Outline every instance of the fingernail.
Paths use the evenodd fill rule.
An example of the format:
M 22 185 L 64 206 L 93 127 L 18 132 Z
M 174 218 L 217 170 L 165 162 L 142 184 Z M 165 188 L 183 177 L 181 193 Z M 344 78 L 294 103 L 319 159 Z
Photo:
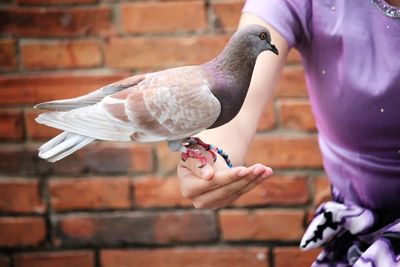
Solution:
M 242 177 L 248 175 L 250 171 L 246 168 L 246 169 L 241 170 L 238 174 L 239 177 Z
M 267 171 L 263 173 L 261 177 L 263 178 L 261 179 L 265 179 L 269 177 L 270 175 L 271 174 Z
M 253 174 L 256 176 L 259 176 L 263 171 L 264 173 L 264 169 L 260 168 L 261 167 L 256 167 L 254 171 L 253 170 Z

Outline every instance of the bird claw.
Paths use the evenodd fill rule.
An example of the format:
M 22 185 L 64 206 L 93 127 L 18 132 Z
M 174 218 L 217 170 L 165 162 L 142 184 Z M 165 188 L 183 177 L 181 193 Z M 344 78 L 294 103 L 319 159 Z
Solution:
M 182 153 L 181 156 L 182 161 L 187 162 L 185 161 L 189 158 L 194 158 L 199 160 L 201 164 L 198 168 L 202 168 L 206 166 L 207 162 L 207 158 L 202 154 L 200 150 L 191 148 L 189 147 L 185 147 L 187 148 L 186 152 Z
M 186 140 L 187 142 L 188 143 L 184 146 L 187 148 L 191 145 L 198 145 L 202 147 L 211 154 L 212 158 L 213 158 L 213 162 L 216 162 L 217 160 L 217 155 L 212 149 L 212 145 L 205 143 L 200 138 L 196 137 L 190 137 Z
M 199 138 L 197 137 L 190 137 L 185 140 L 184 148 L 185 147 L 186 148 L 186 152 L 182 153 L 182 160 L 185 161 L 189 158 L 194 158 L 198 159 L 201 163 L 200 167 L 198 168 L 203 168 L 207 163 L 207 158 L 202 154 L 200 150 L 194 149 L 189 146 L 194 145 L 198 145 L 204 148 L 205 150 L 206 151 L 210 153 L 213 159 L 213 162 L 216 162 L 217 158 L 217 153 L 221 155 L 224 159 L 229 167 L 232 167 L 232 164 L 231 164 L 227 154 L 225 153 L 220 149 L 204 142 Z

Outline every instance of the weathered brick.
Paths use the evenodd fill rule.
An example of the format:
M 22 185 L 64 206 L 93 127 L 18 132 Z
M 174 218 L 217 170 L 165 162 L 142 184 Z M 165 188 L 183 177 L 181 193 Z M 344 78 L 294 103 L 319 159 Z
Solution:
M 317 207 L 324 202 L 331 200 L 331 186 L 330 182 L 327 177 L 317 177 L 314 181 L 315 196 L 314 197 L 314 203 L 313 203 L 315 208 L 319 208 Z
M 0 140 L 22 140 L 24 136 L 23 127 L 23 123 L 22 112 L 19 110 L 0 110 Z
M 217 22 L 220 25 L 225 29 L 236 29 L 238 25 L 241 13 L 241 10 L 243 6 L 244 1 L 240 0 L 234 0 L 236 1 L 222 2 L 213 2 L 211 3 L 212 9 L 213 9 L 216 16 Z
M 309 194 L 307 184 L 307 178 L 299 176 L 275 176 L 268 179 L 260 185 L 255 188 L 251 191 L 245 194 L 238 200 L 233 204 L 236 206 L 254 206 L 274 204 L 275 205 L 286 205 L 305 204 L 309 199 Z
M 41 243 L 45 240 L 46 232 L 45 220 L 41 217 L 0 217 L 0 247 L 12 247 L 31 246 L 35 246 Z
M 94 252 L 88 251 L 63 251 L 61 252 L 40 252 L 22 253 L 14 255 L 14 266 L 17 267 L 69 267 L 73 266 L 80 267 L 95 267 Z
M 170 37 L 160 37 L 146 38 L 142 37 L 132 38 L 114 38 L 109 41 L 105 48 L 105 57 L 107 66 L 115 68 L 123 68 L 132 69 L 137 68 L 141 69 L 152 68 L 163 68 L 182 65 L 197 64 L 203 63 L 211 59 L 221 52 L 229 37 L 225 36 L 208 36 L 178 37 L 174 38 Z
M 11 39 L 7 39 L 3 40 L 0 40 L 0 70 L 15 70 L 17 66 L 16 53 L 16 41 Z
M 21 48 L 21 56 L 22 66 L 27 69 L 47 69 L 70 68 L 87 68 L 99 66 L 102 61 L 102 53 L 99 45 L 96 41 L 88 40 L 81 40 L 77 41 L 31 41 L 23 44 Z
M 298 240 L 301 238 L 303 231 L 303 226 L 304 212 L 300 210 L 281 210 L 276 209 L 272 210 L 224 210 L 219 213 L 222 235 L 224 240 L 232 241 L 255 240 L 270 240 L 285 241 Z
M 28 139 L 37 140 L 49 139 L 61 133 L 61 130 L 60 130 L 40 124 L 35 121 L 35 118 L 40 114 L 44 112 L 44 111 L 32 109 L 26 109 L 25 112 L 25 123 L 26 131 Z
M 203 248 L 198 248 L 149 249 L 109 250 L 105 250 L 101 251 L 100 260 L 103 267 L 121 267 L 119 266 L 134 267 L 139 266 L 156 267 L 160 266 L 167 267 L 199 267 L 203 266 L 224 267 L 242 267 L 246 266 L 259 267 L 268 267 L 268 248 L 251 247 L 219 248 Z
M 44 9 L 38 8 L 10 8 L 0 10 L 0 33 L 16 36 L 38 37 L 53 36 L 74 36 L 100 34 L 109 34 L 113 33 L 112 24 L 112 9 L 109 7 L 97 7 L 95 8 L 73 8 L 69 9 L 53 8 L 48 8 Z
M 0 256 L 0 267 L 9 267 L 10 265 L 10 261 L 8 257 L 1 255 Z
M 43 213 L 45 209 L 40 192 L 39 184 L 39 180 L 25 179 L 21 179 L 14 178 L 10 179 L 0 179 L 0 211 L 5 212 L 32 212 Z
M 185 31 L 198 30 L 203 30 L 207 27 L 206 19 L 205 6 L 204 1 L 197 1 L 173 2 L 162 3 L 156 2 L 141 2 L 125 4 L 121 5 L 122 24 L 125 31 L 132 33 L 163 32 Z
M 58 216 L 53 218 L 54 230 L 54 242 L 57 246 L 84 245 L 110 245 L 133 244 L 159 244 L 205 242 L 215 241 L 217 238 L 217 232 L 215 219 L 213 213 L 208 211 L 188 212 L 163 212 L 161 213 L 135 212 L 120 214 L 103 214 L 88 216 Z
M 286 248 L 280 247 L 276 247 L 273 252 L 274 256 L 275 267 L 309 267 L 316 258 L 321 251 L 320 249 L 311 250 L 305 252 L 296 247 L 290 247 Z
M 92 177 L 90 178 L 76 178 L 54 179 L 50 180 L 49 185 L 51 197 L 51 202 L 52 208 L 56 211 L 81 210 L 84 209 L 122 209 L 130 207 L 130 182 L 129 178 L 111 178 L 113 179 L 97 178 Z
M 316 131 L 316 126 L 314 118 L 309 101 L 307 100 L 284 100 L 280 102 L 279 109 L 280 113 L 279 116 L 281 120 L 282 126 L 291 129 L 307 131 Z
M 261 137 L 259 136 L 254 139 L 251 145 L 247 158 L 247 162 L 251 164 L 259 162 L 264 163 L 274 168 L 322 168 L 322 160 L 317 140 L 315 137 Z
M 175 177 L 142 177 L 140 178 L 136 178 L 133 182 L 134 193 L 135 201 L 135 206 L 144 208 L 147 207 L 183 207 L 192 206 L 192 202 L 190 200 L 183 198 L 180 192 L 180 187 L 179 180 Z
M 153 161 L 152 150 L 150 146 L 142 144 L 135 144 L 123 142 L 119 143 L 107 142 L 100 142 L 90 145 L 56 163 L 49 163 L 37 157 L 37 146 L 29 145 L 28 146 L 16 145 L 4 146 L 0 147 L 0 173 L 7 174 L 30 174 L 36 175 L 52 173 L 57 174 L 73 174 L 78 175 L 84 173 L 103 173 L 124 174 L 132 172 L 150 172 L 153 168 Z
M 26 75 L 17 76 L 4 76 L 0 77 L 0 105 L 35 104 L 46 101 L 59 99 L 76 97 L 80 95 L 86 94 L 103 86 L 128 76 L 125 74 L 81 75 L 83 74 L 57 74 L 55 75 L 25 76 Z
M 258 132 L 269 130 L 275 127 L 276 123 L 276 117 L 274 109 L 274 105 L 271 101 L 271 103 L 268 103 L 264 109 L 263 113 L 260 119 L 257 130 Z
M 304 70 L 300 67 L 296 66 L 289 67 L 285 67 L 281 78 L 278 83 L 277 87 L 277 91 L 275 95 L 278 97 L 304 97 L 308 95 L 304 74 Z
M 53 5 L 72 4 L 87 4 L 96 3 L 97 0 L 17 0 L 18 5 L 19 4 L 26 5 Z

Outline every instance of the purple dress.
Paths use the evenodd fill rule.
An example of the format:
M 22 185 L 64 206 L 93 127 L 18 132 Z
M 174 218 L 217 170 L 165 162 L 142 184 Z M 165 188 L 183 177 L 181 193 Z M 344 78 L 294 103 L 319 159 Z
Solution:
M 400 217 L 400 8 L 392 7 L 382 0 L 247 0 L 243 12 L 252 13 L 270 25 L 286 39 L 289 45 L 301 53 L 311 102 L 319 133 L 319 144 L 323 156 L 324 168 L 334 188 L 334 200 L 345 205 L 350 212 L 349 218 L 357 217 L 351 209 L 364 210 L 359 215 L 368 213 L 368 218 L 373 221 L 359 232 L 343 227 L 348 216 L 343 214 L 343 207 L 337 209 L 332 207 L 319 209 L 319 229 L 317 223 L 310 225 L 316 229 L 306 231 L 304 242 L 309 239 L 308 246 L 312 246 L 313 240 L 319 239 L 317 243 L 326 245 L 325 254 L 314 264 L 321 264 L 340 259 L 343 265 L 365 266 L 355 264 L 354 259 L 362 260 L 362 256 L 353 258 L 348 255 L 365 254 L 371 246 L 381 238 L 386 228 L 395 229 L 400 241 L 399 226 L 393 226 Z M 338 251 L 334 241 L 326 241 L 341 238 L 340 245 L 346 240 L 349 245 L 342 253 L 331 253 L 326 251 Z M 331 230 L 336 227 L 336 234 L 329 235 L 320 229 L 324 228 Z M 366 238 L 368 242 L 359 238 L 361 234 L 375 234 Z M 334 221 L 329 225 L 327 215 L 342 221 Z M 392 241 L 400 248 L 400 242 Z M 355 248 L 354 243 L 363 243 Z M 318 237 L 311 236 L 315 231 Z

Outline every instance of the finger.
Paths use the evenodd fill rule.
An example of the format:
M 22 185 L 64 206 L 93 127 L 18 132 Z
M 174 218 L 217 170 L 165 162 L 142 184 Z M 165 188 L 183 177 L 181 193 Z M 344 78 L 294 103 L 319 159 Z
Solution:
M 234 194 L 227 198 L 215 204 L 215 208 L 222 208 L 228 206 L 232 204 L 239 199 L 246 193 L 250 191 L 261 184 L 266 180 L 268 176 L 267 177 L 263 174 L 245 186 L 240 190 Z
M 252 182 L 247 185 L 241 189 L 237 192 L 235 193 L 240 196 L 241 196 L 246 193 L 250 191 L 256 187 L 264 182 L 272 173 L 265 172 L 264 174 L 260 176 Z
M 244 193 L 240 193 L 243 188 L 245 188 L 259 178 L 262 180 L 266 179 L 268 176 L 263 174 L 267 171 L 265 167 L 257 166 L 254 172 L 248 174 L 247 176 L 216 189 L 210 191 L 200 195 L 193 199 L 194 204 L 196 208 L 203 207 L 213 207 L 213 208 L 221 206 L 221 203 L 225 203 L 229 201 L 234 201 Z
M 217 172 L 213 175 L 213 179 L 207 180 L 200 179 L 189 169 L 183 166 L 178 168 L 178 177 L 180 181 L 182 195 L 187 198 L 193 198 L 200 195 L 242 178 L 249 174 L 249 170 L 245 167 L 235 167 L 230 169 L 222 170 Z

